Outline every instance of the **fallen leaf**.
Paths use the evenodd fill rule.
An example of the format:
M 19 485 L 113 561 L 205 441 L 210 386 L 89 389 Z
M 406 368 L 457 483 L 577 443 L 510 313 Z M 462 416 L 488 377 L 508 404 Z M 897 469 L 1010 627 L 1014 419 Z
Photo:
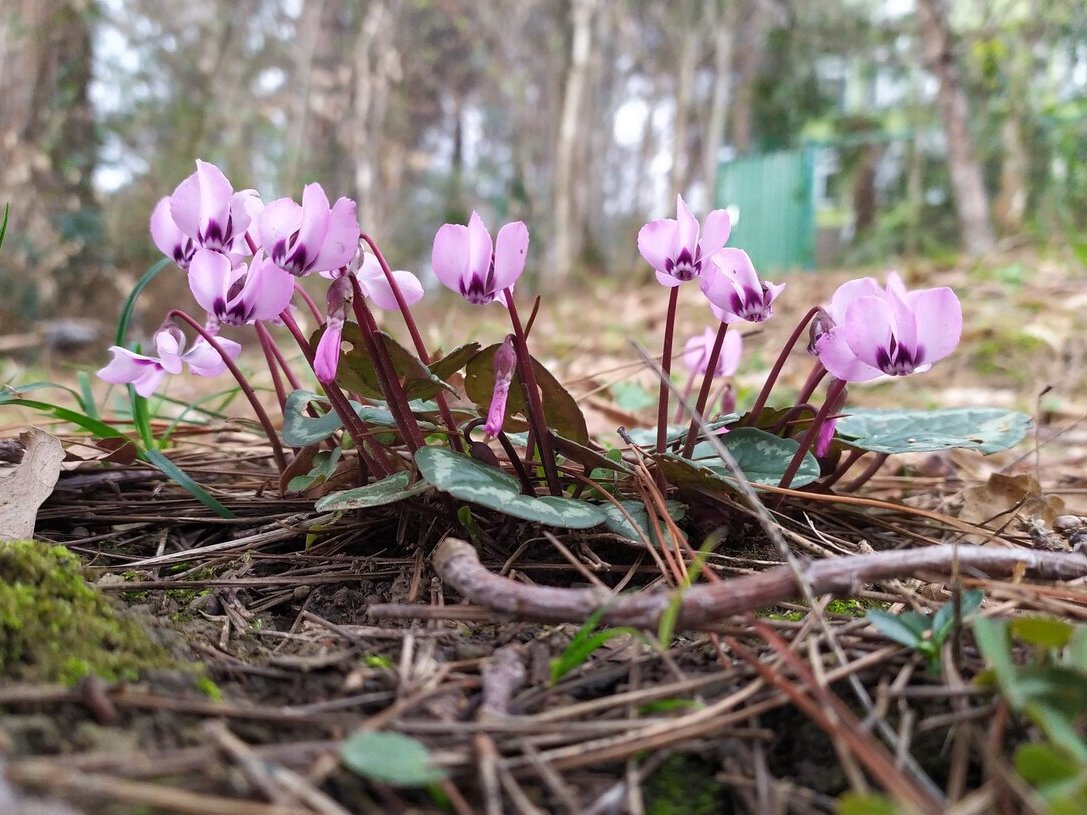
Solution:
M 62 445 L 57 438 L 36 428 L 31 428 L 18 436 L 24 448 L 23 461 L 12 467 L 0 467 L 0 541 L 32 538 L 38 508 L 52 492 L 60 473 L 60 466 L 64 456 Z
M 1028 520 L 1036 517 L 1050 527 L 1056 518 L 1065 513 L 1064 503 L 1059 497 L 1044 494 L 1036 478 L 1031 475 L 1009 476 L 994 472 L 985 484 L 968 488 L 963 491 L 963 505 L 959 515 L 962 520 L 981 525 L 994 530 L 1007 528 L 1018 531 L 1017 519 Z

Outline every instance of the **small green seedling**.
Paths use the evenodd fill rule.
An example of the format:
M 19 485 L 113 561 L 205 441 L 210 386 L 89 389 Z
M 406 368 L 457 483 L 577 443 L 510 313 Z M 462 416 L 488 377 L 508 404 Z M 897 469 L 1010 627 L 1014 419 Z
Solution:
M 956 603 L 952 600 L 944 604 L 931 616 L 911 611 L 896 615 L 877 609 L 869 609 L 865 618 L 882 633 L 889 638 L 920 653 L 926 660 L 931 671 L 940 671 L 940 651 L 954 629 L 956 621 Z M 970 590 L 962 593 L 959 604 L 959 621 L 964 620 L 977 611 L 984 597 L 981 590 Z
M 562 654 L 550 662 L 550 684 L 555 685 L 567 674 L 585 662 L 593 652 L 612 639 L 620 636 L 629 635 L 644 640 L 642 632 L 631 627 L 623 627 L 598 629 L 599 621 L 607 608 L 600 608 L 593 612 L 577 632 Z

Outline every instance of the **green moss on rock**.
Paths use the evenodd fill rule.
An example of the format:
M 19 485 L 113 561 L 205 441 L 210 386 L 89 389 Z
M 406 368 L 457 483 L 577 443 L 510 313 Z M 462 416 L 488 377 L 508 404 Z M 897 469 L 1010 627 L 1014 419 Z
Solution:
M 145 669 L 168 666 L 172 660 L 136 621 L 119 613 L 102 593 L 85 581 L 78 558 L 65 548 L 29 541 L 0 542 L 0 680 L 74 683 L 91 672 L 109 681 L 135 678 Z

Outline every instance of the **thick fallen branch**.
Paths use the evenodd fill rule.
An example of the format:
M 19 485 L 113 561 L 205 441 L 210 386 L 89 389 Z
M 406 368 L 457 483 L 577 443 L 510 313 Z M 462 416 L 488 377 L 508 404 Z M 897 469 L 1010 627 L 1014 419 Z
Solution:
M 435 550 L 432 561 L 438 575 L 470 601 L 515 618 L 547 622 L 582 622 L 600 607 L 607 607 L 601 621 L 654 630 L 674 599 L 671 592 L 649 592 L 615 596 L 595 588 L 580 589 L 528 586 L 492 573 L 482 565 L 473 546 L 462 540 L 447 537 Z M 883 580 L 928 575 L 950 575 L 955 563 L 963 576 L 1006 577 L 1022 565 L 1027 576 L 1043 579 L 1072 579 L 1087 576 L 1087 557 L 1079 553 L 1063 553 L 946 544 L 913 550 L 885 552 L 809 562 L 801 565 L 801 576 L 816 594 L 852 595 L 858 592 L 862 585 Z M 683 592 L 676 623 L 677 630 L 706 628 L 732 615 L 749 612 L 802 596 L 795 572 L 787 565 L 756 574 L 690 587 Z M 393 616 L 393 609 L 373 605 L 370 616 Z

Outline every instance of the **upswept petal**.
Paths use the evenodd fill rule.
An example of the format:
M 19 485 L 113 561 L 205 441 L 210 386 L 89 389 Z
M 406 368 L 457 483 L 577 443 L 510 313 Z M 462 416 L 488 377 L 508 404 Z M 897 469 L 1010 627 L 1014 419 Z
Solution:
M 733 280 L 740 292 L 748 289 L 761 292 L 761 282 L 750 258 L 745 251 L 731 247 L 727 247 L 714 254 L 710 260 L 712 264 L 717 266 L 722 272 Z
M 885 352 L 889 348 L 895 326 L 895 315 L 891 305 L 886 297 L 862 297 L 853 301 L 847 310 L 844 322 L 831 333 L 841 335 L 857 358 L 868 365 L 880 370 L 878 354 L 881 350 Z
M 158 360 L 148 356 L 136 353 L 119 346 L 110 346 L 108 350 L 113 356 L 112 360 L 104 367 L 96 372 L 97 377 L 110 384 L 129 384 L 144 376 L 151 368 L 159 365 Z
M 240 293 L 231 302 L 232 307 L 236 304 L 241 305 L 246 316 L 245 322 L 268 320 L 276 317 L 289 306 L 294 293 L 294 277 L 262 254 L 251 262 L 248 275 Z
M 206 312 L 218 316 L 225 310 L 228 288 L 232 280 L 233 270 L 229 259 L 220 253 L 204 249 L 196 252 L 189 267 L 188 278 L 190 288 L 197 302 Z
M 831 375 L 843 381 L 850 382 L 867 381 L 884 375 L 881 370 L 861 361 L 852 350 L 842 334 L 839 327 L 822 336 L 817 347 L 819 360 Z
M 281 262 L 296 274 L 303 274 L 311 268 L 324 241 L 327 233 L 330 214 L 330 204 L 322 186 L 317 183 L 310 183 L 304 187 L 302 199 L 301 218 L 296 235 L 288 239 L 286 255 Z
M 514 285 L 524 271 L 529 241 L 529 233 L 525 224 L 520 221 L 505 224 L 500 230 L 495 243 L 494 256 L 494 276 L 493 287 L 497 292 Z
M 726 210 L 718 209 L 710 212 L 704 219 L 699 242 L 704 263 L 710 257 L 721 249 L 727 241 L 731 230 L 730 218 Z
M 182 371 L 182 355 L 184 351 L 185 341 L 184 336 L 179 329 L 168 327 L 157 332 L 154 336 L 154 341 L 160 364 L 168 373 L 177 374 Z
M 646 224 L 639 230 L 637 242 L 639 251 L 652 268 L 660 273 L 665 272 L 667 260 L 675 253 L 679 232 L 677 221 L 673 219 L 661 219 Z M 673 286 L 678 284 L 678 280 L 670 284 L 664 282 L 658 273 L 658 279 L 665 285 Z
M 885 291 L 874 278 L 866 277 L 849 281 L 839 286 L 833 295 L 827 311 L 831 318 L 836 324 L 844 321 L 847 308 L 854 300 L 864 296 L 883 296 Z
M 916 352 L 918 345 L 918 334 L 915 315 L 903 298 L 889 288 L 886 301 L 889 305 L 894 316 L 893 331 L 896 340 L 900 346 L 909 349 L 910 355 L 916 358 Z
M 468 238 L 468 248 L 467 265 L 463 275 L 463 279 L 477 278 L 486 281 L 492 263 L 493 245 L 491 236 L 477 212 L 473 211 L 467 228 Z
M 915 316 L 918 336 L 922 338 L 924 348 L 923 361 L 928 364 L 937 361 L 949 355 L 957 346 L 961 338 L 962 326 L 962 315 L 961 304 L 953 291 L 945 286 L 914 292 L 909 295 L 907 301 Z
M 199 376 L 210 377 L 218 376 L 226 370 L 226 364 L 215 349 L 202 338 L 197 338 L 190 350 L 186 352 L 183 358 L 192 373 Z M 232 360 L 236 360 L 241 350 L 241 344 L 224 337 L 216 337 L 216 341 L 223 350 Z
M 702 334 L 692 337 L 685 343 L 683 355 L 684 365 L 693 372 L 700 373 L 705 372 L 711 350 L 715 340 L 715 332 L 707 327 Z
M 399 307 L 391 287 L 375 256 L 367 254 L 357 274 L 362 290 L 366 297 L 381 309 L 394 310 Z M 424 292 L 421 282 L 412 272 L 397 270 L 391 273 L 403 297 L 406 305 L 411 306 L 421 299 Z
M 677 195 L 677 249 L 681 250 L 684 248 L 688 249 L 693 257 L 699 242 L 699 223 L 685 203 L 681 195 Z
M 444 224 L 437 232 L 433 243 L 431 263 L 433 272 L 440 282 L 451 290 L 460 292 L 461 283 L 467 274 L 469 258 L 469 231 L 467 227 L 457 224 Z
M 743 343 L 742 334 L 737 330 L 730 330 L 725 335 L 717 368 L 718 376 L 732 376 L 738 369 L 743 350 Z
M 292 235 L 299 230 L 302 219 L 302 207 L 291 198 L 282 198 L 271 202 L 264 207 L 257 218 L 257 229 L 260 244 L 273 259 L 281 259 L 286 255 Z
M 317 271 L 336 270 L 348 265 L 358 250 L 358 246 L 361 234 L 356 215 L 357 206 L 355 201 L 341 196 L 333 206 L 328 216 L 327 230 L 316 256 L 310 266 L 310 270 Z
M 157 248 L 183 268 L 187 268 L 195 249 L 192 239 L 179 228 L 172 217 L 170 209 L 170 197 L 164 197 L 156 205 L 150 218 L 150 230 L 153 241 Z
M 205 248 L 221 250 L 226 249 L 228 222 L 230 218 L 233 189 L 228 179 L 216 165 L 196 160 L 197 170 L 179 184 L 171 197 L 171 214 L 178 227 Z

